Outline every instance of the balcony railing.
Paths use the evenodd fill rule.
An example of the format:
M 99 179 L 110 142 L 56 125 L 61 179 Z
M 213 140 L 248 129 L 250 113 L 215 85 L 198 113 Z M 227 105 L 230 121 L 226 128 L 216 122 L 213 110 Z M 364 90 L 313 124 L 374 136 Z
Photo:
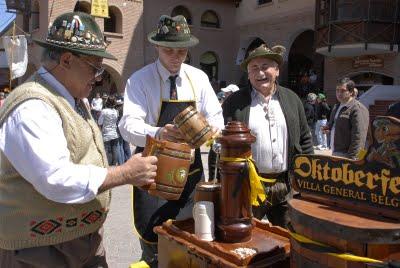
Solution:
M 337 45 L 360 43 L 364 44 L 366 50 L 369 43 L 375 43 L 389 45 L 391 49 L 400 42 L 399 34 L 400 4 L 398 0 L 316 0 L 316 48 L 328 47 L 330 52 L 331 47 Z

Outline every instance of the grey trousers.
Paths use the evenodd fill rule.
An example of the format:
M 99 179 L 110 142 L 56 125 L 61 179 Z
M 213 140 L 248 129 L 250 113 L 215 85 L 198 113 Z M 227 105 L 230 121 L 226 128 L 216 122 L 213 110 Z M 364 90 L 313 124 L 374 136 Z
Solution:
M 102 228 L 98 231 L 70 241 L 54 245 L 29 248 L 17 250 L 8 250 L 0 249 L 0 267 L 15 268 L 97 268 L 107 268 L 108 266 L 106 260 L 105 252 L 102 241 L 103 230 Z

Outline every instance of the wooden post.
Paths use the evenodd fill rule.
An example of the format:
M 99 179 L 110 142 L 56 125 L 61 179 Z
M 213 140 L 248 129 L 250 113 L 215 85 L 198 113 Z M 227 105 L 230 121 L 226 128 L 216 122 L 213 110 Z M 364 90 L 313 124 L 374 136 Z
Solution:
M 13 49 L 14 45 L 12 42 L 11 55 L 11 65 L 9 67 L 10 72 L 8 73 L 10 74 L 9 77 L 9 89 L 11 92 L 12 88 L 12 73 L 13 57 Z M 13 28 L 12 41 L 14 41 L 16 28 L 16 24 L 15 19 L 13 23 Z

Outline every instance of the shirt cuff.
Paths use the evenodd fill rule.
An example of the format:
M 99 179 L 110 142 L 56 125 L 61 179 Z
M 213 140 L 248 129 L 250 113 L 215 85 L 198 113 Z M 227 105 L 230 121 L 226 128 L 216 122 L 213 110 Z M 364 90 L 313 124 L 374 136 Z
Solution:
M 89 191 L 94 194 L 92 199 L 94 199 L 97 194 L 99 189 L 104 182 L 106 178 L 108 172 L 107 168 L 97 167 L 99 166 L 90 165 L 89 168 L 89 176 L 88 191 Z
M 146 132 L 145 135 L 146 136 L 146 135 L 150 135 L 151 137 L 156 138 L 157 132 L 160 131 L 158 130 L 162 128 L 159 127 L 149 127 Z M 146 137 L 144 138 L 146 139 Z

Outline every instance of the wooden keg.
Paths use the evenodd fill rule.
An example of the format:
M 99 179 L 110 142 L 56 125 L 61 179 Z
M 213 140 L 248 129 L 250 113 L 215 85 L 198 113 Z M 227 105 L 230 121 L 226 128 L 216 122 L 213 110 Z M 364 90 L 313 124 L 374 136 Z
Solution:
M 213 133 L 211 127 L 203 116 L 199 113 L 197 111 L 193 106 L 189 106 L 176 116 L 173 121 L 177 128 L 181 131 L 184 136 L 186 142 L 197 149 L 207 141 L 212 138 Z
M 143 152 L 144 157 L 150 155 L 157 156 L 158 160 L 157 165 L 157 173 L 155 179 L 155 185 L 152 184 L 150 193 L 168 200 L 178 200 L 183 190 L 187 180 L 191 159 L 191 147 L 184 143 L 178 143 L 162 140 L 157 140 L 147 135 L 146 140 L 146 145 Z
M 400 221 L 387 219 L 379 216 L 366 215 L 356 211 L 318 203 L 302 199 L 295 198 L 289 201 L 289 214 L 294 232 L 310 239 L 324 244 L 336 249 L 340 252 L 347 253 L 362 257 L 366 257 L 379 260 L 400 260 Z M 356 268 L 367 267 L 365 263 L 346 260 L 335 257 L 321 252 L 320 248 L 311 244 L 302 243 L 291 237 L 291 268 L 315 268 L 319 267 L 338 268 Z

